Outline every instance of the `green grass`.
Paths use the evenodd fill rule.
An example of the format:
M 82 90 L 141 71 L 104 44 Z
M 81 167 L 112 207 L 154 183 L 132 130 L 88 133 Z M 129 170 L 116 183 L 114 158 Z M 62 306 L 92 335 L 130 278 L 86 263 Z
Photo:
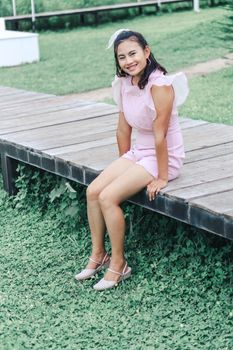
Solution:
M 86 220 L 74 230 L 68 224 L 61 225 L 59 204 L 41 214 L 40 197 L 45 205 L 45 194 L 39 196 L 36 188 L 31 185 L 30 194 L 23 200 L 11 202 L 7 198 L 0 186 L 0 244 L 1 248 L 0 261 L 0 301 L 1 305 L 0 322 L 0 342 L 2 350 L 40 349 L 97 350 L 113 349 L 200 350 L 231 350 L 233 346 L 232 328 L 233 322 L 233 263 L 232 259 L 233 243 L 197 230 L 142 209 L 132 206 L 126 207 L 127 223 L 126 255 L 133 272 L 132 278 L 114 290 L 99 293 L 93 290 L 92 286 L 101 276 L 83 283 L 75 283 L 73 276 L 85 263 L 90 251 L 91 244 Z M 79 195 L 79 200 L 83 202 L 85 197 Z M 42 184 L 46 185 L 46 178 L 42 178 Z M 19 209 L 13 207 L 16 202 Z
M 225 54 L 227 50 L 224 46 L 224 42 L 220 39 L 222 33 L 218 22 L 223 20 L 226 11 L 222 8 L 203 9 L 198 15 L 192 11 L 175 12 L 176 13 L 137 17 L 133 20 L 102 25 L 96 28 L 88 27 L 65 32 L 48 32 L 40 33 L 40 43 L 41 59 L 39 63 L 10 68 L 0 68 L 0 77 L 1 85 L 11 86 L 28 90 L 56 94 L 66 94 L 96 89 L 109 86 L 114 74 L 113 54 L 111 50 L 107 51 L 105 49 L 108 39 L 113 32 L 121 27 L 128 27 L 143 33 L 148 40 L 158 60 L 170 71 L 179 69 L 203 61 L 219 57 Z
M 200 119 L 218 123 L 233 124 L 233 105 L 232 101 L 233 91 L 233 66 L 208 75 L 194 78 L 189 80 L 190 90 L 190 94 L 186 102 L 180 110 L 181 115 L 190 117 L 196 119 Z

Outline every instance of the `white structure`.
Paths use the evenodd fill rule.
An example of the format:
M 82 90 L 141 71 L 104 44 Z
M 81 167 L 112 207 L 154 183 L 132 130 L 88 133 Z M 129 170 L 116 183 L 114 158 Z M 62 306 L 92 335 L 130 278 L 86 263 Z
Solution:
M 5 22 L 4 18 L 0 18 L 0 31 L 2 31 L 6 29 L 5 26 Z
M 14 0 L 12 0 L 13 16 L 16 16 L 17 15 L 16 10 L 16 1 Z
M 0 21 L 0 67 L 7 67 L 20 65 L 26 63 L 30 63 L 34 62 L 39 61 L 39 53 L 38 34 L 5 30 L 4 29 L 5 27 L 3 23 L 5 21 Z
M 194 0 L 193 3 L 193 8 L 195 12 L 200 12 L 199 1 L 200 0 Z

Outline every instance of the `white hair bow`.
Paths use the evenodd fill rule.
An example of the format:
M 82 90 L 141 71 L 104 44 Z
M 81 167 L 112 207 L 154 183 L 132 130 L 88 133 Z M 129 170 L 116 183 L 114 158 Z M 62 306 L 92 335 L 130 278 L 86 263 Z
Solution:
M 129 29 L 120 29 L 118 30 L 111 36 L 109 40 L 108 45 L 106 48 L 107 49 L 109 49 L 113 44 L 117 37 L 120 33 L 125 31 L 129 31 Z

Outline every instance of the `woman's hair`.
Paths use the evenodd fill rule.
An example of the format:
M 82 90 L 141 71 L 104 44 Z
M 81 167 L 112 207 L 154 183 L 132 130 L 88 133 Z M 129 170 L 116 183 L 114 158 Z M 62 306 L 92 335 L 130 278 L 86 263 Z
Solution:
M 128 30 L 120 33 L 117 37 L 114 42 L 114 52 L 116 67 L 116 73 L 118 77 L 124 77 L 128 76 L 128 74 L 122 70 L 119 64 L 118 60 L 117 51 L 119 44 L 128 39 L 135 41 L 140 45 L 143 50 L 149 45 L 143 36 L 143 35 L 137 32 Z M 144 71 L 138 84 L 139 88 L 142 89 L 145 87 L 148 82 L 149 77 L 151 73 L 157 69 L 161 71 L 165 74 L 167 73 L 167 70 L 157 62 L 153 54 L 151 52 L 150 55 L 148 59 L 147 60 L 147 64 Z

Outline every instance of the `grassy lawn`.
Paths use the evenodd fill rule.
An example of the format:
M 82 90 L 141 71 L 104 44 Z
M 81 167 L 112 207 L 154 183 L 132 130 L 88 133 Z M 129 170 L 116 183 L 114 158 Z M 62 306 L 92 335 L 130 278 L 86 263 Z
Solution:
M 40 45 L 41 59 L 39 63 L 10 68 L 0 69 L 0 77 L 1 85 L 11 86 L 28 90 L 59 94 L 66 94 L 96 89 L 97 88 L 109 86 L 114 74 L 113 55 L 112 50 L 106 51 L 105 47 L 110 36 L 114 31 L 122 27 L 129 28 L 142 32 L 148 40 L 158 60 L 171 71 L 192 65 L 198 62 L 220 57 L 228 51 L 224 46 L 224 42 L 220 38 L 222 34 L 219 24 L 223 19 L 226 12 L 222 7 L 204 9 L 198 15 L 192 11 L 186 11 L 166 14 L 137 17 L 133 20 L 101 25 L 97 28 L 91 27 L 85 27 L 70 31 L 40 33 Z
M 183 116 L 187 116 L 196 119 L 200 119 L 218 123 L 233 124 L 233 104 L 232 100 L 233 92 L 233 67 L 231 66 L 218 72 L 194 78 L 189 80 L 190 90 L 190 94 L 186 103 L 181 107 L 180 114 Z
M 59 220 L 61 209 L 49 207 L 42 215 L 39 195 L 31 186 L 26 205 L 21 200 L 19 208 L 14 208 L 15 204 L 7 199 L 0 185 L 0 244 L 1 248 L 0 261 L 0 300 L 1 304 L 0 323 L 0 342 L 2 350 L 40 349 L 97 350 L 113 349 L 200 350 L 215 350 L 232 349 L 233 345 L 232 331 L 233 319 L 232 289 L 233 271 L 233 263 L 232 259 L 233 243 L 202 232 L 142 209 L 132 206 L 126 207 L 127 219 L 127 234 L 126 243 L 127 259 L 133 270 L 132 278 L 115 289 L 100 294 L 91 288 L 98 278 L 82 283 L 76 283 L 72 275 L 85 264 L 91 245 L 86 218 L 73 229 Z M 84 195 L 79 195 L 79 201 L 84 202 Z

